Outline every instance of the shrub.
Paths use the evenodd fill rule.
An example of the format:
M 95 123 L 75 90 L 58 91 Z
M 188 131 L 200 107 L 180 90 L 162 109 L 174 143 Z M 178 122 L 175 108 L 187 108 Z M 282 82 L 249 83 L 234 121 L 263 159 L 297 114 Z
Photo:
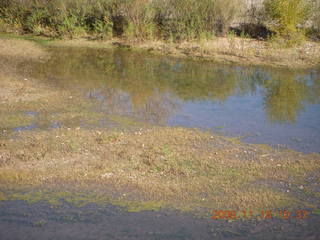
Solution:
M 227 33 L 232 22 L 243 13 L 244 9 L 244 2 L 241 0 L 215 0 L 214 3 L 213 9 L 212 9 L 214 17 L 215 25 L 216 32 L 221 34 L 224 35 Z
M 275 32 L 277 36 L 276 38 L 281 38 L 285 40 L 288 46 L 298 44 L 303 41 L 304 37 L 304 32 L 300 29 L 298 29 L 298 26 L 303 24 L 307 19 L 309 12 L 310 8 L 309 4 L 307 0 L 267 0 L 264 2 L 265 12 L 268 19 L 267 25 L 271 30 Z
M 320 1 L 312 1 L 312 4 L 311 18 L 310 18 L 312 26 L 312 35 L 319 39 L 320 41 Z
M 10 1 L 4 0 L 0 0 L 0 16 L 2 20 L 2 26 L 11 25 L 9 26 L 20 25 L 23 31 L 38 34 L 54 36 L 65 36 L 72 37 L 85 34 L 88 32 L 98 35 L 99 37 L 108 36 L 112 33 L 112 26 L 109 13 L 110 1 L 108 0 L 26 0 L 14 0 Z
M 173 37 L 175 40 L 199 38 L 205 35 L 209 37 L 215 34 L 226 34 L 232 21 L 242 12 L 243 0 L 204 0 L 200 1 L 194 0 L 160 0 L 155 2 L 155 21 L 163 37 L 168 38 Z
M 200 1 L 192 0 L 159 0 L 155 5 L 155 21 L 160 32 L 163 38 L 173 38 L 173 40 L 179 40 L 188 38 L 190 39 L 194 38 L 199 35 L 201 32 L 205 31 L 205 28 L 209 29 L 212 23 L 211 19 L 206 17 L 205 7 L 210 8 L 207 0 Z M 206 24 L 203 23 L 207 20 Z
M 131 37 L 142 39 L 143 38 L 153 38 L 154 34 L 154 26 L 153 22 L 154 18 L 154 10 L 152 6 L 151 1 L 147 0 L 128 0 L 124 1 L 120 1 L 119 7 L 120 11 L 124 16 L 128 22 L 128 24 L 125 29 L 125 36 L 130 38 Z

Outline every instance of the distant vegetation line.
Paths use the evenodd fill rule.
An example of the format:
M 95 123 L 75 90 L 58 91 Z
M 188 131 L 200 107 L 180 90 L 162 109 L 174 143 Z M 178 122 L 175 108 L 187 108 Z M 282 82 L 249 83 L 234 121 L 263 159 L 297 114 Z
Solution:
M 175 41 L 200 39 L 204 40 L 227 34 L 232 31 L 239 35 L 250 37 L 281 40 L 286 45 L 293 45 L 301 43 L 307 37 L 315 39 L 320 39 L 320 0 L 266 0 L 262 1 L 232 0 L 105 0 L 0 0 L 0 32 L 29 33 L 57 38 L 72 38 L 82 36 L 90 36 L 96 38 L 103 38 L 120 37 L 131 40 L 160 40 Z M 235 28 L 234 23 L 238 23 Z

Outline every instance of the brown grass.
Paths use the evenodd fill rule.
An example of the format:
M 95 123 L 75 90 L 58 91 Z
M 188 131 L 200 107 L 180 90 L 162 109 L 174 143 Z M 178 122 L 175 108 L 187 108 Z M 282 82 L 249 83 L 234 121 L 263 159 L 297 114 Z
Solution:
M 217 37 L 212 40 L 195 42 L 184 42 L 177 44 L 168 44 L 161 42 L 156 42 L 136 43 L 132 46 L 139 48 L 146 49 L 150 51 L 184 57 L 198 58 L 208 60 L 213 60 L 225 63 L 236 63 L 244 65 L 261 65 L 291 68 L 311 68 L 311 67 L 320 65 L 320 44 L 315 42 L 306 42 L 300 46 L 289 48 L 282 48 L 270 42 L 254 40 L 255 39 L 241 38 L 232 36 L 230 37 Z

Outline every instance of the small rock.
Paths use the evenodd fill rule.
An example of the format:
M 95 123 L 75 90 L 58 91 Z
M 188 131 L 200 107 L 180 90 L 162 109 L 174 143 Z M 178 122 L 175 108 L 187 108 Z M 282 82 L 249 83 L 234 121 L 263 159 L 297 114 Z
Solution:
M 298 187 L 300 188 L 298 189 L 303 190 L 304 188 L 304 186 L 302 185 Z
M 112 174 L 114 173 L 104 173 L 106 174 L 102 174 L 101 177 L 104 178 L 109 178 L 114 175 Z M 125 197 L 125 194 L 124 195 Z

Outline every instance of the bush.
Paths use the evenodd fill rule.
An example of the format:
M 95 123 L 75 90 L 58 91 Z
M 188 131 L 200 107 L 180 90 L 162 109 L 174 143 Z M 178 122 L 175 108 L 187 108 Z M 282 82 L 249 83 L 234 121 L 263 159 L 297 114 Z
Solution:
M 225 35 L 228 31 L 232 22 L 243 13 L 244 9 L 244 1 L 240 0 L 215 0 L 214 3 L 213 12 L 216 32 Z
M 168 38 L 174 38 L 174 40 L 189 39 L 199 38 L 201 36 L 211 36 L 214 34 L 219 34 L 226 35 L 231 23 L 236 17 L 242 13 L 243 0 L 204 0 L 200 1 L 194 0 L 160 0 L 155 2 L 155 21 L 163 37 Z
M 320 40 L 320 1 L 312 1 L 311 9 L 312 9 L 311 13 L 311 17 L 310 18 L 312 26 L 311 28 L 311 32 L 312 36 L 313 36 L 319 40 Z
M 59 37 L 63 36 L 72 37 L 89 33 L 97 34 L 99 36 L 109 36 L 112 31 L 112 26 L 108 12 L 109 2 L 108 0 L 60 0 L 16 0 L 10 1 L 4 0 L 0 0 L 0 16 L 2 20 L 2 25 L 6 24 L 11 26 L 19 24 L 24 32 L 45 35 L 49 35 L 55 37 Z
M 20 26 L 23 31 L 30 33 L 60 37 L 64 36 L 73 37 L 78 35 L 91 34 L 101 37 L 109 36 L 112 34 L 128 38 L 141 39 L 147 39 L 160 38 L 176 40 L 209 38 L 216 34 L 220 34 L 225 35 L 228 31 L 232 22 L 242 13 L 245 0 L 131 0 L 9 0 L 0 0 L 0 9 L 1 25 L 4 30 L 9 26 Z
M 210 6 L 206 0 L 201 1 L 197 2 L 196 0 L 161 0 L 155 3 L 155 21 L 160 33 L 162 37 L 167 39 L 171 38 L 174 40 L 179 40 L 189 38 L 189 39 L 193 38 L 198 35 L 207 28 L 210 28 L 211 23 L 211 19 L 207 19 L 207 25 L 204 24 L 206 17 L 205 9 L 204 5 Z
M 127 0 L 125 1 L 121 1 L 119 5 L 120 12 L 123 14 L 128 23 L 125 29 L 125 36 L 128 38 L 138 38 L 140 39 L 153 38 L 155 33 L 154 24 L 153 22 L 154 18 L 154 10 L 150 1 L 148 0 Z
M 307 19 L 310 10 L 310 6 L 308 0 L 267 0 L 264 2 L 265 12 L 268 19 L 267 25 L 271 31 L 275 32 L 277 36 L 276 38 L 281 38 L 285 40 L 288 46 L 290 46 L 301 43 L 304 38 L 304 34 L 303 30 L 297 28 L 299 25 L 303 25 Z

